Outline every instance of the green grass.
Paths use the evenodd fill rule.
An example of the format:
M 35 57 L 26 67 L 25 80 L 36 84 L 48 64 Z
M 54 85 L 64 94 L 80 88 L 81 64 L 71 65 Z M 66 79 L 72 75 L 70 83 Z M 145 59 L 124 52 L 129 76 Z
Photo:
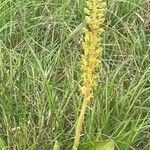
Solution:
M 5 150 L 48 150 L 52 148 L 56 140 L 60 142 L 62 149 L 70 150 L 73 142 L 76 118 L 77 119 L 82 101 L 79 92 L 79 85 L 81 82 L 81 77 L 80 65 L 82 50 L 81 46 L 82 38 L 81 34 L 84 18 L 83 9 L 85 4 L 83 0 L 44 0 L 20 0 L 0 0 L 0 149 Z M 104 47 L 103 60 L 103 65 L 99 72 L 101 79 L 95 92 L 95 97 L 88 109 L 86 116 L 86 122 L 81 137 L 82 142 L 105 139 L 110 139 L 114 140 L 117 150 L 150 150 L 150 58 L 150 35 L 149 28 L 150 18 L 148 17 L 150 14 L 148 7 L 149 0 L 108 0 L 103 47 Z

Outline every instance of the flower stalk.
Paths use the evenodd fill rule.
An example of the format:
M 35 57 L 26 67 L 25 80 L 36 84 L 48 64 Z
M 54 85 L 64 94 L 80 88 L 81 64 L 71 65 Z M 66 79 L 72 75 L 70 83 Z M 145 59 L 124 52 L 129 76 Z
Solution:
M 83 124 L 87 106 L 90 101 L 93 97 L 94 96 L 93 91 L 96 86 L 96 84 L 98 80 L 97 70 L 101 63 L 102 49 L 101 45 L 103 29 L 102 26 L 104 22 L 105 2 L 102 0 L 87 0 L 86 5 L 86 7 L 84 11 L 86 15 L 85 19 L 86 25 L 83 29 L 84 38 L 84 42 L 82 44 L 82 48 L 83 46 L 84 53 L 82 56 L 82 66 L 81 66 L 83 74 L 82 75 L 83 82 L 81 88 L 81 93 L 83 97 L 83 102 L 79 117 L 77 121 L 75 136 L 74 142 L 72 150 L 77 150 L 79 145 L 81 130 L 82 132 L 82 126 Z

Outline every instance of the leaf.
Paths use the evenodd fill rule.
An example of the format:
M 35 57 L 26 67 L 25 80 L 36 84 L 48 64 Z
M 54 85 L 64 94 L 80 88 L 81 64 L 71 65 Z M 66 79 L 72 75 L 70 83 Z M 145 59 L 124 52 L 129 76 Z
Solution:
M 3 139 L 0 137 L 0 150 L 7 150 L 6 145 Z
M 114 142 L 110 140 L 106 140 L 108 141 L 101 141 L 97 142 L 87 143 L 79 145 L 79 146 L 78 150 L 114 150 Z

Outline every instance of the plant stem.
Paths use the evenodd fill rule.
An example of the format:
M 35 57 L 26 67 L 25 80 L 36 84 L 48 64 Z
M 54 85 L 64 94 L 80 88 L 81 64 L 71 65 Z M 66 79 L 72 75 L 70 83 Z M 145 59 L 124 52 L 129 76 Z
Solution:
M 84 100 L 82 106 L 81 111 L 79 117 L 77 121 L 77 124 L 75 134 L 75 138 L 72 150 L 77 150 L 79 144 L 81 131 L 82 131 L 82 127 L 84 120 L 84 118 L 87 106 L 88 102 L 88 100 Z

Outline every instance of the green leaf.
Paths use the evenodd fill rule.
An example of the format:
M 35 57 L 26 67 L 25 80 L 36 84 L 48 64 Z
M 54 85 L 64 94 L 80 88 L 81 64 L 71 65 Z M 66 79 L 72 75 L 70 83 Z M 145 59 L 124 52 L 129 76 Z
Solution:
M 79 146 L 78 150 L 114 150 L 114 142 L 110 140 L 106 140 L 108 141 L 101 141 L 97 142 L 87 143 L 79 145 Z
M 6 145 L 3 139 L 0 137 L 0 150 L 7 150 Z

